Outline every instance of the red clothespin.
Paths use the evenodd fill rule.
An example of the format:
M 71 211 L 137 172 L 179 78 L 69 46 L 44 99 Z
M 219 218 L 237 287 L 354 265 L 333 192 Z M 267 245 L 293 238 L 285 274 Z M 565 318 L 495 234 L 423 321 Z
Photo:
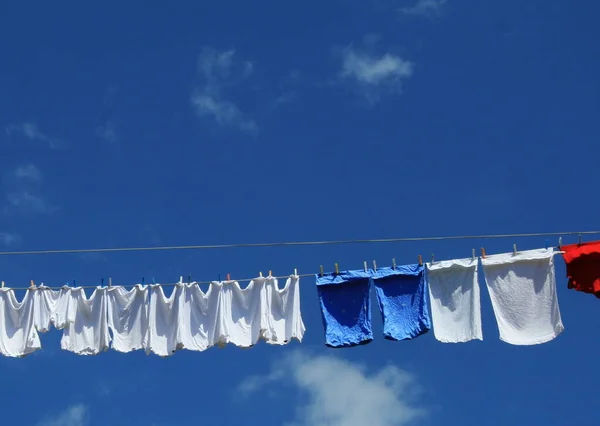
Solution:
M 481 251 L 482 258 L 486 259 L 484 258 L 486 258 L 486 253 L 484 248 L 482 246 Z
M 422 265 L 422 257 L 419 253 L 418 258 L 418 262 L 421 267 Z

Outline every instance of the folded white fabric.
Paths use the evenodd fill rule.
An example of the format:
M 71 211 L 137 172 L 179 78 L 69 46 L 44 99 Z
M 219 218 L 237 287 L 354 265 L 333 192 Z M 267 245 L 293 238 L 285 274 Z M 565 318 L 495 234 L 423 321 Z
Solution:
M 47 332 L 52 325 L 57 329 L 63 329 L 67 323 L 67 311 L 71 288 L 67 286 L 63 286 L 60 290 L 53 290 L 42 284 L 35 289 L 34 296 L 34 320 L 36 328 L 39 332 Z
M 108 326 L 112 333 L 112 348 L 117 351 L 126 353 L 132 351 L 142 349 L 146 349 L 148 337 L 148 287 L 137 284 L 129 291 L 120 286 L 114 287 L 109 287 L 107 295 L 107 307 L 108 311 L 107 316 Z
M 67 317 L 68 324 L 64 328 L 61 344 L 62 349 L 73 352 L 80 355 L 95 355 L 108 349 L 110 342 L 110 335 L 108 330 L 107 313 L 107 287 L 97 287 L 88 299 L 82 287 L 71 288 L 69 293 L 70 297 L 68 302 Z
M 438 341 L 450 343 L 466 342 L 472 340 L 483 340 L 480 299 L 480 290 L 477 278 L 478 266 L 478 259 L 469 258 L 435 262 L 427 264 L 427 271 L 432 319 L 434 335 Z
M 35 327 L 34 318 L 34 301 L 35 297 L 33 291 L 27 290 L 22 301 L 18 302 L 15 295 L 14 290 L 6 288 L 0 288 L 0 354 L 10 357 L 23 357 L 41 348 L 39 336 Z
M 164 294 L 162 286 L 157 284 L 150 287 L 148 318 L 148 337 L 146 349 L 146 353 L 153 353 L 159 356 L 164 357 L 173 355 L 177 349 L 178 313 L 178 304 L 176 300 L 183 284 L 179 282 L 172 290 L 172 295 L 168 298 Z
M 556 290 L 555 270 L 553 260 L 554 253 L 552 248 L 523 251 L 516 254 L 508 253 L 486 256 L 482 261 L 486 282 L 500 333 L 500 339 L 508 343 L 516 345 L 531 345 L 545 343 L 557 337 L 564 329 L 559 308 Z

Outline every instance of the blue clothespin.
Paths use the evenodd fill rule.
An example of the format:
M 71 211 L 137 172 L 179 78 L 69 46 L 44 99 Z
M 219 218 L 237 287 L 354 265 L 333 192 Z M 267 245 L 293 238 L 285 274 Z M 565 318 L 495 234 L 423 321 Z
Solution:
M 101 278 L 101 287 L 104 287 L 104 278 Z
M 191 274 L 188 274 L 188 284 L 191 284 Z
M 549 242 L 547 238 L 546 240 L 546 243 L 545 246 L 547 250 L 549 247 Z
M 143 286 L 145 282 L 145 278 L 143 276 L 141 282 L 142 286 Z
M 155 279 L 156 278 L 152 277 L 152 282 L 154 286 L 156 284 Z
M 73 280 L 73 287 L 76 287 L 76 282 L 77 281 Z

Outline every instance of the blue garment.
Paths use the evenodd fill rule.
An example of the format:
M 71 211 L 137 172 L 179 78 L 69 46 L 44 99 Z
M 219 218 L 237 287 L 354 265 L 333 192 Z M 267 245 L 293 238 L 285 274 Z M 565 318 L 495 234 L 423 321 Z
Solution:
M 432 328 L 429 313 L 429 304 L 425 274 L 424 265 L 410 265 L 398 266 L 394 268 L 387 267 L 378 269 L 372 272 L 372 277 L 376 290 L 379 307 L 382 314 L 384 329 L 384 338 L 391 340 L 402 340 L 411 339 L 423 334 Z
M 356 346 L 371 342 L 373 338 L 371 319 L 370 273 L 362 271 L 346 271 L 339 274 L 329 274 L 322 276 L 317 275 L 316 280 L 317 288 L 325 332 L 326 345 L 335 348 Z

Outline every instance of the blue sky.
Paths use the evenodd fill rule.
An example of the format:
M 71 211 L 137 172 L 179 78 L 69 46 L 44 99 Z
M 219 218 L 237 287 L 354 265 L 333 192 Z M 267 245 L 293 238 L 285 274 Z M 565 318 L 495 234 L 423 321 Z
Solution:
M 222 1 L 213 4 L 183 0 L 174 7 L 161 2 L 107 1 L 91 6 L 76 2 L 6 1 L 0 7 L 0 218 L 0 250 L 23 250 L 404 237 L 597 230 L 600 202 L 595 195 L 599 136 L 600 56 L 597 2 L 530 1 L 398 0 L 308 2 L 301 3 Z M 43 349 L 24 359 L 1 359 L 3 421 L 8 424 L 46 426 L 247 424 L 344 426 L 469 425 L 596 425 L 600 317 L 596 298 L 567 290 L 563 261 L 557 257 L 558 294 L 565 332 L 552 342 L 534 347 L 516 347 L 500 342 L 486 288 L 482 286 L 483 341 L 452 345 L 436 342 L 432 332 L 408 342 L 383 341 L 380 317 L 373 311 L 375 341 L 361 348 L 326 349 L 313 277 L 300 281 L 306 341 L 278 348 L 263 344 L 247 350 L 230 347 L 198 353 L 180 352 L 171 358 L 110 352 L 83 358 L 60 350 L 60 332 L 41 334 Z M 329 271 L 337 261 L 342 269 L 360 269 L 363 261 L 415 263 L 419 253 L 441 259 L 470 256 L 471 249 L 484 246 L 489 254 L 545 246 L 545 238 L 94 254 L 64 254 L 0 257 L 0 279 L 17 288 L 32 280 L 58 286 L 75 279 L 78 285 L 94 285 L 110 276 L 115 284 L 132 284 L 153 277 L 160 282 L 174 282 L 181 275 L 204 281 L 220 277 L 249 278 L 271 269 L 276 275 L 317 272 L 321 263 Z

